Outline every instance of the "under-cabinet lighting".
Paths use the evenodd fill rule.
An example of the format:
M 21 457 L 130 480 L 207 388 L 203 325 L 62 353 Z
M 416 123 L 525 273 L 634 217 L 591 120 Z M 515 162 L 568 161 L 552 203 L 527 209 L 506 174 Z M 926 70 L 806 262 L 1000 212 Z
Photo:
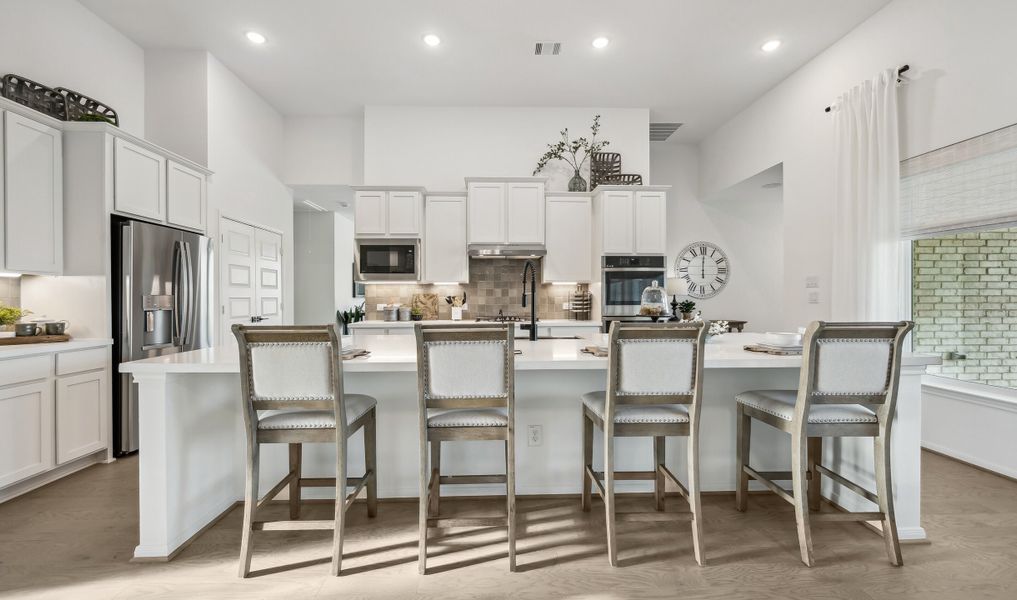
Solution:
M 433 282 L 432 285 L 441 286 L 447 286 L 460 285 L 460 282 Z
M 766 41 L 761 47 L 761 50 L 765 52 L 772 52 L 776 50 L 781 46 L 782 42 L 778 39 Z
M 0 272 L 0 278 L 18 278 L 22 276 L 22 274 L 21 273 L 9 272 Z
M 313 202 L 307 200 L 303 200 L 302 203 L 318 211 L 323 212 L 328 212 L 328 210 L 321 206 Z
M 551 282 L 552 285 L 569 286 L 574 286 L 578 285 L 578 282 Z
M 248 40 L 252 43 L 260 45 L 266 43 L 267 39 L 264 35 L 258 32 L 254 31 L 248 31 L 245 35 Z

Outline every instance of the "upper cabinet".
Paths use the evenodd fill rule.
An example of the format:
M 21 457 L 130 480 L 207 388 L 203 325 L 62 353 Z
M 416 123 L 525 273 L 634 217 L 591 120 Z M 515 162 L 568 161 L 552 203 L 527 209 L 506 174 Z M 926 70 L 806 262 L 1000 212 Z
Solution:
M 355 196 L 354 219 L 355 236 L 359 238 L 381 237 L 396 238 L 418 238 L 422 235 L 424 218 L 423 189 L 415 187 L 357 187 Z
M 0 174 L 2 183 L 3 217 L 3 270 L 31 274 L 61 274 L 63 266 L 63 214 L 62 135 L 60 130 L 12 112 L 3 112 L 3 158 Z
M 467 253 L 467 208 L 465 195 L 460 194 L 427 195 L 425 202 L 425 219 L 424 250 L 423 256 L 424 262 L 423 280 L 427 282 L 465 283 L 469 281 L 469 265 Z
M 166 191 L 166 158 L 148 149 L 121 138 L 114 138 L 114 207 L 117 211 L 161 221 L 165 219 Z
M 666 190 L 667 186 L 599 186 L 595 193 L 596 227 L 600 233 L 600 244 L 601 254 L 610 255 L 641 254 L 666 254 Z
M 469 243 L 486 244 L 543 244 L 545 239 L 544 223 L 545 178 L 467 178 L 468 213 L 469 217 L 468 238 Z
M 592 200 L 589 194 L 564 194 L 562 195 L 549 195 L 546 200 L 546 247 L 547 253 L 543 260 L 542 280 L 546 283 L 584 283 L 592 281 L 593 268 L 591 235 L 592 225 Z
M 193 229 L 205 230 L 206 226 L 207 202 L 207 182 L 205 176 L 199 172 L 170 159 L 167 163 L 167 223 Z

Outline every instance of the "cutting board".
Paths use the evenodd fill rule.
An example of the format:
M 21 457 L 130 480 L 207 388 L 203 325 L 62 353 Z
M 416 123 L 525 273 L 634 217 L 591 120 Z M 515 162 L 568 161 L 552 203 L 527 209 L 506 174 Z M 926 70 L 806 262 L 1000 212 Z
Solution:
M 0 346 L 9 345 L 19 345 L 28 344 L 47 343 L 66 342 L 71 339 L 69 335 L 43 335 L 12 337 L 0 338 Z
M 438 320 L 438 295 L 429 293 L 420 293 L 412 295 L 411 304 L 411 309 L 416 309 L 421 311 L 422 315 L 422 320 Z
M 799 356 L 803 353 L 801 349 L 783 349 L 753 344 L 744 346 L 744 350 L 752 352 L 762 353 L 779 356 Z

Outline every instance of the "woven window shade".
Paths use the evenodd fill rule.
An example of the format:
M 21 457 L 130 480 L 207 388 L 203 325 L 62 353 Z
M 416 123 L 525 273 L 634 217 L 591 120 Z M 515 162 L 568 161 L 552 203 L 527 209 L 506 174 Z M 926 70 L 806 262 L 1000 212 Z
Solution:
M 1017 223 L 1017 124 L 970 139 L 901 162 L 901 234 L 907 238 L 927 237 L 936 234 Z

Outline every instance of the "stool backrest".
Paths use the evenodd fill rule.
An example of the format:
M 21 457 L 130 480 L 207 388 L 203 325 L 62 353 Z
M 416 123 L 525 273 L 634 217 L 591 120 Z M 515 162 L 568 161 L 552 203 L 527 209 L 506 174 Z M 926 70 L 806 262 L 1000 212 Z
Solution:
M 346 423 L 343 396 L 343 379 L 340 336 L 332 324 L 325 326 L 255 326 L 233 325 L 232 330 L 238 343 L 245 422 L 249 432 L 257 429 L 257 411 L 278 409 L 334 410 L 337 434 L 342 434 Z
M 702 377 L 705 341 L 708 328 L 705 323 L 625 323 L 614 321 L 609 332 L 609 363 L 605 423 L 612 425 L 616 406 L 627 404 L 678 404 L 689 405 L 689 413 L 693 418 L 697 417 L 702 391 Z
M 418 393 L 421 409 L 487 408 L 512 408 L 514 397 L 514 324 L 427 325 L 418 323 L 415 327 L 418 373 Z

